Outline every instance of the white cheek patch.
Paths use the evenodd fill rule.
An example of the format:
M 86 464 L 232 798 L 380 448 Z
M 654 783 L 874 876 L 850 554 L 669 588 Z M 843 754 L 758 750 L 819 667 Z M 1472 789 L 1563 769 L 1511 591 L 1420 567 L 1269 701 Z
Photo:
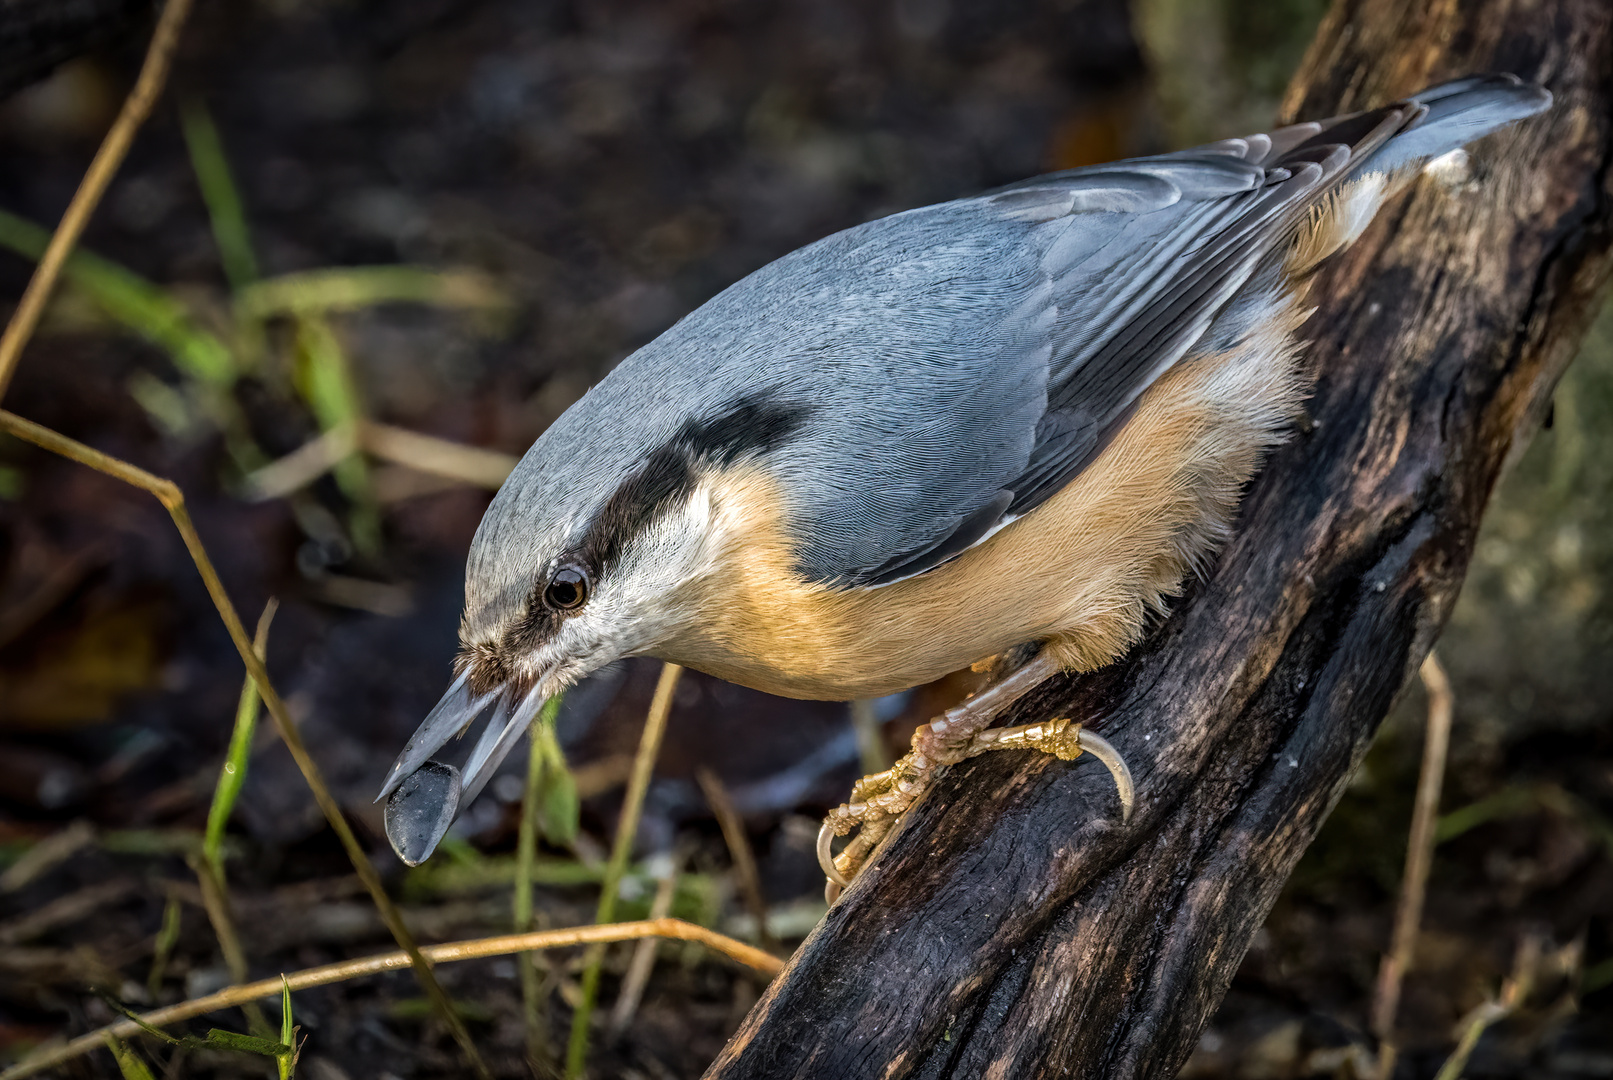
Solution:
M 686 583 L 709 575 L 718 569 L 717 553 L 721 550 L 720 535 L 725 525 L 708 488 L 702 485 L 685 501 L 652 524 L 624 550 L 614 566 L 608 570 L 581 612 L 563 622 L 555 643 L 564 655 L 601 654 L 627 655 L 651 646 L 679 617 L 673 598 Z

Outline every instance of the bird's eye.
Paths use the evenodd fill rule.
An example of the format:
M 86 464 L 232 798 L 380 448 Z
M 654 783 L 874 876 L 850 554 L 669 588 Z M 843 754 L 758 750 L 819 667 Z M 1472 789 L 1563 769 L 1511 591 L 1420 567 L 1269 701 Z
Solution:
M 544 600 L 547 605 L 556 610 L 573 610 L 579 607 L 586 601 L 588 594 L 588 578 L 581 569 L 573 566 L 565 566 L 556 571 L 544 591 Z

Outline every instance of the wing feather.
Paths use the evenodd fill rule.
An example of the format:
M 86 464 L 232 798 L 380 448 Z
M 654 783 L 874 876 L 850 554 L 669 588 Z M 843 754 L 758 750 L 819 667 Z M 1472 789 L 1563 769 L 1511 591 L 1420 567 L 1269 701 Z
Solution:
M 949 213 L 977 214 L 982 228 L 1019 227 L 1016 260 L 1033 260 L 1041 286 L 1004 311 L 1005 338 L 1019 344 L 992 360 L 1001 389 L 985 381 L 952 383 L 948 392 L 1003 395 L 1003 430 L 974 430 L 940 421 L 929 436 L 953 440 L 943 448 L 958 462 L 991 439 L 1000 467 L 970 478 L 904 443 L 901 456 L 876 463 L 899 481 L 891 492 L 858 492 L 851 477 L 815 515 L 801 568 L 810 575 L 842 587 L 874 587 L 927 571 L 953 557 L 1055 494 L 1098 455 L 1150 385 L 1194 347 L 1218 315 L 1286 240 L 1311 205 L 1356 163 L 1421 114 L 1414 102 L 1320 124 L 1304 124 L 1161 156 L 1037 177 L 947 206 Z M 902 472 L 922 462 L 936 473 L 931 484 L 915 483 Z M 1007 464 L 1001 452 L 1009 443 L 1027 447 L 1015 465 Z M 968 414 L 981 426 L 980 402 L 970 401 Z M 1035 410 L 1026 410 L 1032 388 L 1041 392 Z M 947 402 L 925 414 L 947 416 Z M 914 397 L 910 407 L 923 412 L 926 403 Z M 1005 430 L 1028 422 L 1030 433 Z

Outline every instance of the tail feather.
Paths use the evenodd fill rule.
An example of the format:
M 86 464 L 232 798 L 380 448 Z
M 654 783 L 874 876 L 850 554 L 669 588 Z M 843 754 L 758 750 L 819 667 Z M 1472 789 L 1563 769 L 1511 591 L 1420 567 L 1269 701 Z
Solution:
M 1296 145 L 1284 136 L 1295 128 L 1272 133 L 1272 146 L 1291 145 L 1280 161 L 1315 153 L 1316 146 L 1347 145 L 1352 149 L 1350 163 L 1337 182 L 1319 195 L 1293 236 L 1284 270 L 1295 280 L 1304 278 L 1326 258 L 1359 238 L 1385 200 L 1412 180 L 1423 166 L 1501 127 L 1544 110 L 1552 103 L 1550 92 L 1510 75 L 1479 75 L 1436 86 L 1390 106 L 1325 122 Z
M 1403 168 L 1417 166 L 1462 147 L 1506 125 L 1543 111 L 1552 103 L 1552 95 L 1542 87 L 1527 83 L 1512 75 L 1480 75 L 1450 82 L 1422 91 L 1407 100 L 1425 107 L 1424 113 L 1351 170 L 1353 176 L 1369 172 L 1393 173 Z

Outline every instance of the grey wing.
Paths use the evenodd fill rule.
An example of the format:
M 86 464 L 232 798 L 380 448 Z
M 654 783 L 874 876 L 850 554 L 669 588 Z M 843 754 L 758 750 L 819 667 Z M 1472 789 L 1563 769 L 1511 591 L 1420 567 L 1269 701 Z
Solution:
M 807 576 L 843 587 L 884 585 L 938 566 L 1050 497 L 1091 462 L 1143 392 L 1186 353 L 1291 231 L 1317 197 L 1358 161 L 1419 115 L 1419 105 L 1404 103 L 1326 125 L 1308 124 L 1174 154 L 1043 176 L 934 210 L 970 213 L 1016 240 L 1002 270 L 1036 282 L 991 315 L 1002 322 L 1001 341 L 1014 343 L 995 356 L 981 355 L 981 340 L 958 341 L 941 334 L 925 344 L 935 362 L 912 364 L 911 377 L 878 392 L 884 407 L 912 411 L 902 453 L 832 456 L 841 474 L 808 509 L 798 563 Z M 974 370 L 984 364 L 1003 385 L 931 377 L 938 368 Z

